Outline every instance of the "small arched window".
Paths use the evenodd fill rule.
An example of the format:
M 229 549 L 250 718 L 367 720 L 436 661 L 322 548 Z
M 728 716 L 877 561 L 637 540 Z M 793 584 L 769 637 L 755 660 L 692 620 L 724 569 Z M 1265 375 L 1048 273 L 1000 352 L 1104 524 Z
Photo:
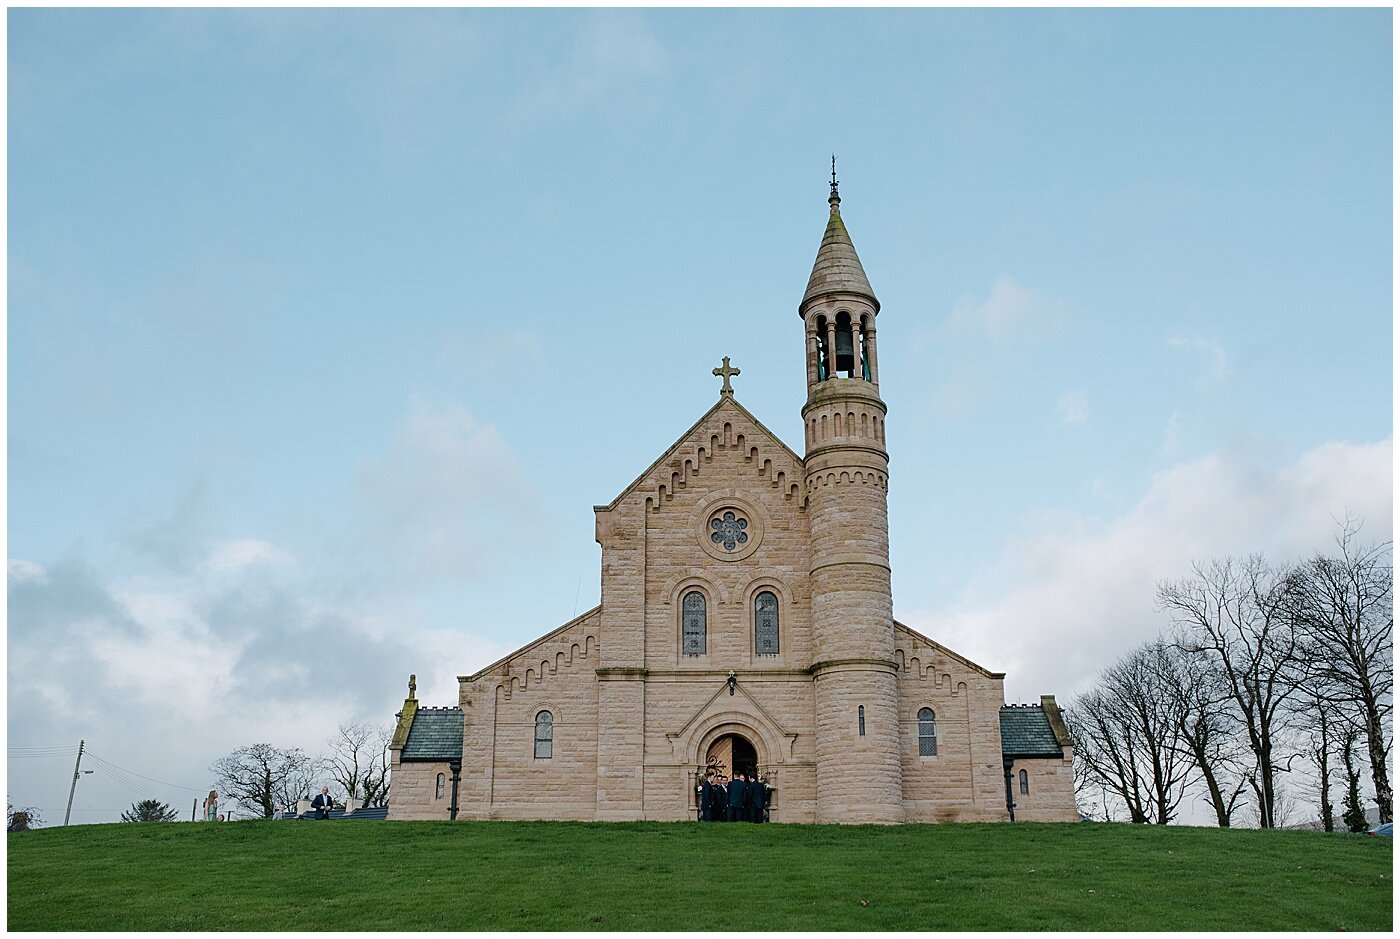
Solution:
M 1028 778 L 1027 770 L 1023 769 L 1019 771 L 1019 790 L 1021 795 L 1029 795 Z
M 918 712 L 918 743 L 920 756 L 937 756 L 937 748 L 936 725 L 933 709 L 925 707 Z
M 553 724 L 551 712 L 546 710 L 538 713 L 535 719 L 534 752 L 535 759 L 552 759 Z
M 858 706 L 858 732 L 860 736 L 864 736 L 866 733 L 865 720 L 865 710 L 864 706 Z
M 706 603 L 704 595 L 698 591 L 691 591 L 684 596 L 682 604 L 682 649 L 685 655 L 700 655 L 706 653 L 707 643 L 707 626 Z
M 768 590 L 758 594 L 755 600 L 755 653 L 759 655 L 775 655 L 779 653 L 779 616 L 778 601 L 776 595 Z
M 444 773 L 438 773 L 436 779 L 435 799 L 439 800 L 443 798 L 445 792 L 446 778 Z

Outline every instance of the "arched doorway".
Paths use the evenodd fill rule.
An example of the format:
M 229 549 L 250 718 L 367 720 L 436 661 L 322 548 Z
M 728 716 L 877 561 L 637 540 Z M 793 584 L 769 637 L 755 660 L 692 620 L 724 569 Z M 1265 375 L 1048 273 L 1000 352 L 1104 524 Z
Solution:
M 706 767 L 731 778 L 738 773 L 744 773 L 751 778 L 757 772 L 757 754 L 754 746 L 748 739 L 737 733 L 730 733 L 721 736 L 711 743 L 706 754 Z

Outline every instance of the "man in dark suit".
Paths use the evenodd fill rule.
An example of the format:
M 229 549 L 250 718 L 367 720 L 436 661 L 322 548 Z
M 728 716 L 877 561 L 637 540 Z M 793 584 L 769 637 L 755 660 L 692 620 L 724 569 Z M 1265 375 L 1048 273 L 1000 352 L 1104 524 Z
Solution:
M 732 822 L 744 820 L 746 815 L 747 784 L 742 773 L 736 773 L 734 778 L 729 787 L 728 798 L 728 820 Z
M 714 821 L 722 822 L 727 820 L 728 793 L 728 780 L 724 775 L 720 774 L 715 785 L 712 798 L 712 816 Z
M 767 792 L 765 783 L 756 777 L 749 783 L 749 795 L 750 807 L 748 821 L 760 824 L 763 820 L 764 809 Z
M 328 787 L 323 787 L 321 793 L 314 798 L 312 802 L 312 808 L 317 819 L 329 819 L 331 810 L 333 806 L 333 799 L 329 794 Z
M 713 806 L 715 790 L 712 772 L 707 772 L 697 788 L 699 816 L 699 821 L 711 821 L 713 817 Z

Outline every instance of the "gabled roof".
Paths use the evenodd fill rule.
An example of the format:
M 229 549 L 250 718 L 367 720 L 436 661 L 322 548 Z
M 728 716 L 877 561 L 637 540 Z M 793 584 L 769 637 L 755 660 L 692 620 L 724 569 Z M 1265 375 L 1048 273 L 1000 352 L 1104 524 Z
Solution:
M 993 672 L 957 653 L 927 636 L 900 622 L 895 619 L 894 624 L 895 630 L 901 630 L 949 658 L 970 668 L 989 678 L 1004 679 L 1006 673 Z
M 1064 757 L 1063 749 L 1044 709 L 1038 705 L 1004 705 L 1000 711 L 1000 721 L 1003 756 L 1026 758 L 1049 757 Z
M 839 198 L 833 193 L 830 216 L 799 310 L 812 299 L 836 293 L 853 293 L 869 298 L 878 313 L 879 305 L 839 212 Z
M 462 759 L 464 713 L 457 707 L 441 708 L 419 708 L 413 718 L 406 741 L 400 754 L 400 761 L 431 761 L 436 762 Z
M 557 636 L 591 617 L 597 615 L 602 609 L 601 605 L 597 605 L 547 633 L 532 640 L 468 676 L 458 676 L 459 681 L 475 681 L 502 665 L 518 657 Z
M 792 458 L 799 467 L 804 466 L 803 459 L 732 396 L 721 396 L 719 400 L 665 449 L 659 457 L 630 483 L 607 505 L 594 505 L 595 511 L 608 511 L 613 509 L 644 480 L 666 461 L 677 448 L 698 429 L 724 408 L 731 407 L 752 423 Z

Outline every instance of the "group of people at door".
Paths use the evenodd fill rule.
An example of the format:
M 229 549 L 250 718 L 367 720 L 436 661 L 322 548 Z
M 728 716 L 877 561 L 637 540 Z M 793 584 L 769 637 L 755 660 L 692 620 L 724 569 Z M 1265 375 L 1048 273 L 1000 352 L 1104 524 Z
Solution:
M 696 787 L 698 817 L 700 821 L 744 821 L 758 823 L 769 821 L 769 808 L 773 788 L 757 774 L 739 772 L 731 779 L 710 768 Z

